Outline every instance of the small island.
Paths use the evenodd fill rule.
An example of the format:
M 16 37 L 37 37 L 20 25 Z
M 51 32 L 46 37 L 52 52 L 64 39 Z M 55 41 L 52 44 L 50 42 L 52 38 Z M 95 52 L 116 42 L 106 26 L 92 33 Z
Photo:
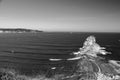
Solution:
M 36 30 L 29 29 L 19 28 L 0 28 L 0 33 L 37 33 L 42 32 L 44 31 Z

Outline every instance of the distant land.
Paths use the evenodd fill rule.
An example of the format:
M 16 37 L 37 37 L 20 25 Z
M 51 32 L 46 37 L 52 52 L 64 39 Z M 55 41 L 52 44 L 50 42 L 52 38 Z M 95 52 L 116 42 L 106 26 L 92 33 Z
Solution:
M 0 28 L 0 33 L 35 33 L 42 32 L 44 31 L 36 30 L 29 29 L 19 28 Z

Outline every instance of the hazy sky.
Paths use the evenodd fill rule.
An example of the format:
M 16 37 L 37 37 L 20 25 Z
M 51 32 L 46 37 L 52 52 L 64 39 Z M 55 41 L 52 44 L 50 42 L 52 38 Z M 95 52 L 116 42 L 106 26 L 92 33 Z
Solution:
M 89 31 L 108 32 L 120 32 L 120 0 L 0 0 L 0 28 L 23 28 L 38 29 L 46 31 Z

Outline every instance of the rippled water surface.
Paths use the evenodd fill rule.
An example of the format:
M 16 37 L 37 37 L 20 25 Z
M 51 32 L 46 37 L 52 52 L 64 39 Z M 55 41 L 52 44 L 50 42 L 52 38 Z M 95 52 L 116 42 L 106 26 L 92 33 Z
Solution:
M 104 47 L 106 47 L 106 49 L 108 52 L 112 52 L 113 54 L 105 56 L 102 56 L 108 58 L 106 59 L 111 59 L 120 60 L 120 34 L 116 33 L 62 33 L 43 32 L 39 33 L 0 33 L 0 67 L 3 68 L 11 68 L 17 70 L 22 74 L 27 74 L 29 75 L 37 73 L 43 73 L 48 74 L 51 68 L 56 68 L 57 72 L 64 72 L 66 73 L 70 71 L 74 67 L 73 65 L 77 62 L 75 61 L 49 61 L 50 58 L 54 58 L 65 59 L 74 57 L 72 54 L 72 52 L 78 51 L 78 49 L 82 46 L 84 41 L 88 36 L 93 35 L 96 37 L 97 43 Z M 63 69 L 64 67 L 64 71 Z

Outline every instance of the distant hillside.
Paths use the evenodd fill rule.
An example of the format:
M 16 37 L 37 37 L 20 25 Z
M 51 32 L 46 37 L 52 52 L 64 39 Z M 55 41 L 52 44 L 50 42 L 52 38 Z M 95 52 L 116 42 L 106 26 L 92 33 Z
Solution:
M 38 32 L 42 32 L 44 31 L 36 30 L 29 29 L 19 28 L 14 28 L 16 29 L 12 28 L 0 28 L 0 32 L 3 33 L 22 33 L 29 32 L 33 33 L 36 32 L 34 33 Z

